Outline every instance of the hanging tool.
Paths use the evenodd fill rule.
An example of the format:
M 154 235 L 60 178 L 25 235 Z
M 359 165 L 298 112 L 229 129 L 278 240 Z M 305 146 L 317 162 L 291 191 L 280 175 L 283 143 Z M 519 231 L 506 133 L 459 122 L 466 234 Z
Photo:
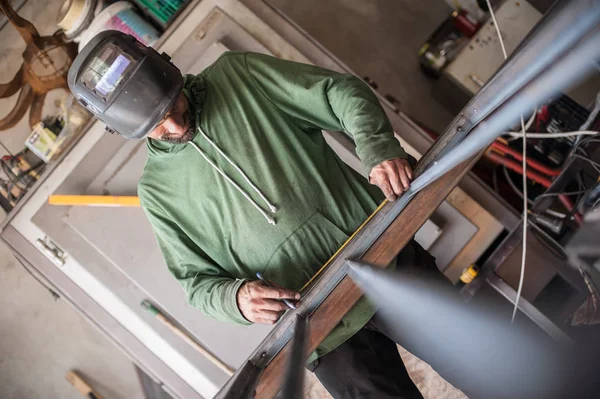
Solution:
M 148 300 L 141 301 L 141 306 L 172 331 L 204 356 L 212 363 L 228 375 L 232 376 L 235 370 L 214 355 L 208 350 L 202 346 L 193 338 L 187 333 L 174 324 L 172 321 L 157 308 L 151 304 Z

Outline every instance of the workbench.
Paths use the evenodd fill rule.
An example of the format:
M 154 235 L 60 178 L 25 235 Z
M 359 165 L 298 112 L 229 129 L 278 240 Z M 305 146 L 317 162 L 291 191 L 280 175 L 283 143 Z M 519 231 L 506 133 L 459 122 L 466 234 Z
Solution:
M 91 122 L 79 140 L 57 161 L 49 166 L 43 176 L 0 225 L 0 236 L 9 246 L 17 258 L 49 284 L 61 297 L 101 330 L 143 370 L 175 397 L 188 398 L 212 397 L 228 378 L 225 374 L 141 308 L 139 303 L 148 298 L 200 343 L 229 365 L 237 368 L 270 331 L 268 326 L 241 327 L 215 321 L 189 306 L 180 285 L 169 275 L 148 222 L 140 208 L 69 207 L 47 205 L 47 198 L 53 194 L 91 194 L 136 195 L 136 185 L 147 156 L 145 142 L 124 141 L 121 137 L 106 134 L 102 122 Z M 198 73 L 226 50 L 257 51 L 296 61 L 310 63 L 342 72 L 353 72 L 265 0 L 194 0 L 165 33 L 156 45 L 158 50 L 169 54 L 183 73 Z M 477 260 L 503 231 L 511 231 L 518 226 L 519 218 L 511 208 L 476 177 L 469 172 L 416 236 L 438 259 L 438 266 L 455 283 L 463 269 Z M 433 142 L 428 135 L 392 104 L 377 93 L 404 148 L 418 159 Z M 362 173 L 351 138 L 340 132 L 325 132 L 328 142 L 346 163 Z

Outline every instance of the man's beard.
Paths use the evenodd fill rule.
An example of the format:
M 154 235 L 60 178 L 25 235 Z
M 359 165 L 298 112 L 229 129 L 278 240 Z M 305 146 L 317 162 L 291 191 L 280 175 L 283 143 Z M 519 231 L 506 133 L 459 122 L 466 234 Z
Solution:
M 191 112 L 188 108 L 183 115 L 184 123 L 188 125 L 188 129 L 184 134 L 180 136 L 176 134 L 170 133 L 166 133 L 161 136 L 160 140 L 163 141 L 174 144 L 183 144 L 188 142 L 192 140 L 196 135 L 196 128 L 195 123 L 192 122 L 191 117 Z

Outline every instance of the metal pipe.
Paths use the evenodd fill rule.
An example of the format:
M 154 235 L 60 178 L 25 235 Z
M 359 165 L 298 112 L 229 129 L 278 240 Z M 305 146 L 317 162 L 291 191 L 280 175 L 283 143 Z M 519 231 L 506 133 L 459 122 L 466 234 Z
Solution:
M 587 33 L 597 24 L 600 17 L 600 2 L 593 0 L 565 0 L 556 2 L 541 19 L 499 69 L 468 106 L 473 115 L 464 115 L 468 117 L 473 117 L 472 121 L 476 123 L 484 118 L 494 109 L 505 101 L 562 55 L 567 52 Z
M 296 321 L 294 329 L 294 335 L 290 352 L 288 356 L 286 372 L 283 384 L 281 389 L 282 393 L 282 398 L 289 399 L 302 399 L 303 395 L 304 369 L 307 356 L 308 320 L 299 314 L 296 317 Z
M 406 194 L 412 196 L 444 174 L 463 162 L 467 160 L 488 146 L 511 125 L 517 122 L 522 110 L 532 108 L 536 104 L 557 94 L 560 90 L 569 86 L 582 79 L 594 66 L 593 60 L 600 58 L 600 29 L 596 28 L 593 33 L 589 35 L 572 51 L 527 85 L 477 126 L 473 131 L 463 142 L 421 174 L 412 184 Z
M 445 154 L 458 144 L 474 127 L 536 76 L 559 59 L 567 52 L 587 33 L 594 27 L 600 17 L 600 2 L 593 0 L 563 0 L 554 4 L 501 66 L 494 76 L 487 82 L 463 109 L 459 115 L 449 125 L 445 132 L 457 132 L 448 140 L 448 144 L 439 154 Z M 537 103 L 528 109 L 533 110 Z M 529 111 L 522 108 L 521 113 Z

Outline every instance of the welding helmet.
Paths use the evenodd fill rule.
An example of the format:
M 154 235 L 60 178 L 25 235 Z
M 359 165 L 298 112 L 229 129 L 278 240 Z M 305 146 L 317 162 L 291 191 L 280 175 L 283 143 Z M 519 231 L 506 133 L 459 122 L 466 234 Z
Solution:
M 117 133 L 128 139 L 140 139 L 145 137 L 162 119 L 174 104 L 182 90 L 183 79 L 179 69 L 170 62 L 170 57 L 142 44 L 132 36 L 118 31 L 104 31 L 95 36 L 82 50 L 75 59 L 68 73 L 68 84 L 70 89 L 81 104 L 107 125 L 106 130 L 112 133 Z

